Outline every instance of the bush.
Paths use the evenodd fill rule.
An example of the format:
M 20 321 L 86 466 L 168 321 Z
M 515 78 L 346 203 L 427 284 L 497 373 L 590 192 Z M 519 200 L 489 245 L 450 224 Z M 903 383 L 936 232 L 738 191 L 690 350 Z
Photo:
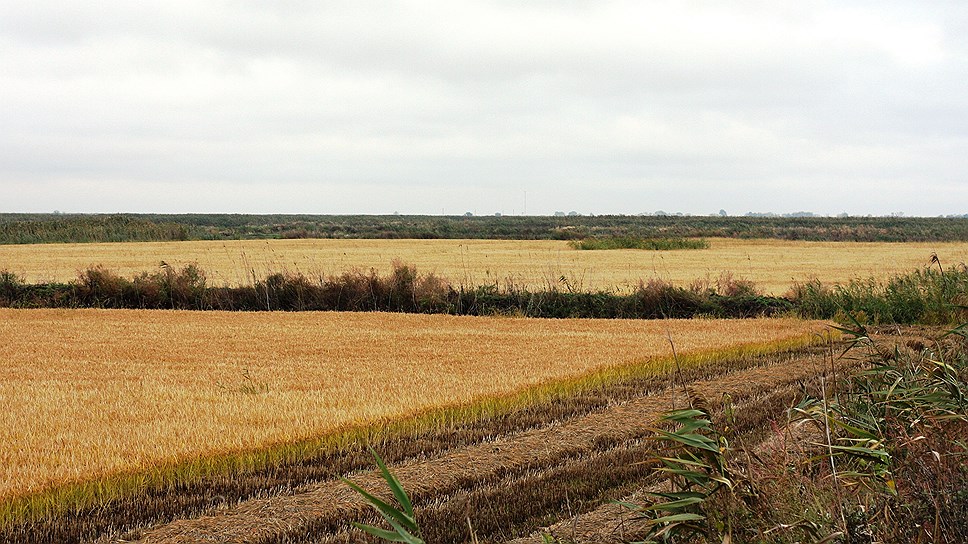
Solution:
M 694 238 L 641 238 L 629 236 L 620 236 L 605 238 L 590 238 L 569 241 L 569 245 L 574 249 L 585 250 L 637 249 L 648 250 L 708 249 L 709 244 L 706 240 Z
M 24 279 L 14 273 L 4 269 L 0 271 L 0 304 L 7 306 L 13 305 L 15 301 L 20 299 L 25 289 L 25 284 Z
M 126 306 L 126 301 L 131 299 L 125 295 L 131 294 L 131 284 L 123 278 L 99 265 L 80 273 L 76 286 L 75 293 L 82 306 L 122 308 Z

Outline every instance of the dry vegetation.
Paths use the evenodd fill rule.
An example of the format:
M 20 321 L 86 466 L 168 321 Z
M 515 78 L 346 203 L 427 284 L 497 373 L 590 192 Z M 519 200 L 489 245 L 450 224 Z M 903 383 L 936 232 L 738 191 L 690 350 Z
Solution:
M 329 433 L 353 423 L 384 421 L 436 407 L 469 403 L 487 396 L 505 396 L 527 388 L 603 371 L 618 376 L 635 363 L 643 372 L 661 372 L 669 365 L 671 335 L 685 364 L 711 356 L 806 343 L 822 324 L 792 320 L 694 321 L 549 320 L 384 314 L 320 313 L 251 313 L 79 310 L 0 310 L 0 336 L 6 342 L 0 363 L 0 397 L 5 408 L 0 419 L 0 496 L 8 499 L 59 485 L 122 472 L 139 472 L 190 458 L 250 450 Z
M 681 391 L 701 392 L 723 416 L 737 406 L 736 432 L 755 445 L 796 398 L 813 394 L 859 363 L 805 346 L 822 341 L 823 322 L 788 319 L 639 321 L 335 312 L 267 313 L 72 309 L 0 311 L 0 542 L 67 542 L 99 537 L 186 542 L 238 532 L 240 542 L 261 529 L 267 542 L 344 542 L 359 535 L 346 532 L 346 519 L 368 520 L 366 510 L 336 479 L 368 465 L 361 445 L 378 443 L 414 489 L 432 542 L 466 541 L 462 520 L 472 511 L 478 531 L 490 542 L 520 536 L 548 523 L 634 491 L 654 477 L 640 460 L 653 449 L 648 427 L 668 404 L 682 404 Z M 409 311 L 434 311 L 418 293 L 473 286 L 482 315 L 559 315 L 527 313 L 538 303 L 525 289 L 544 289 L 561 297 L 589 294 L 560 316 L 575 316 L 574 306 L 591 301 L 608 310 L 611 295 L 681 287 L 716 298 L 734 286 L 756 286 L 739 295 L 784 294 L 796 283 L 799 315 L 828 317 L 849 311 L 878 323 L 949 322 L 963 304 L 968 242 L 814 242 L 710 238 L 708 249 L 576 251 L 564 241 L 452 240 L 254 240 L 0 246 L 0 270 L 13 288 L 20 282 L 64 282 L 102 274 L 93 291 L 147 271 L 171 291 L 173 280 L 199 271 L 198 293 L 210 286 L 252 286 L 260 308 L 280 309 L 288 287 L 340 277 L 339 296 L 357 279 L 371 299 L 392 300 L 396 290 L 377 298 L 373 285 L 402 285 Z M 486 307 L 485 295 L 526 294 L 528 311 Z M 906 344 L 917 357 L 932 358 L 920 336 Z M 574 541 L 574 524 L 554 532 Z M 40 294 L 71 286 L 32 286 Z M 944 310 L 922 310 L 928 299 Z M 767 358 L 750 355 L 794 350 Z
M 803 242 L 772 240 L 709 239 L 710 249 L 654 252 L 639 250 L 580 251 L 570 248 L 566 241 L 448 240 L 261 240 L 0 246 L 0 267 L 32 281 L 66 281 L 76 278 L 79 271 L 99 264 L 125 277 L 157 269 L 162 261 L 176 267 L 195 262 L 215 285 L 248 284 L 273 272 L 300 272 L 308 275 L 335 274 L 354 269 L 388 271 L 395 258 L 414 265 L 419 269 L 467 286 L 511 282 L 536 289 L 565 278 L 571 287 L 587 290 L 635 287 L 640 280 L 661 279 L 685 286 L 703 277 L 715 282 L 723 272 L 752 281 L 766 293 L 784 294 L 794 281 L 818 279 L 826 283 L 844 283 L 857 276 L 881 279 L 931 265 L 931 255 L 936 253 L 944 264 L 968 263 L 968 244 L 960 242 L 869 243 L 853 242 Z
M 684 381 L 692 394 L 704 396 L 719 404 L 727 394 L 743 413 L 733 423 L 745 433 L 768 434 L 768 421 L 794 399 L 797 391 L 814 381 L 824 365 L 817 355 L 805 352 L 748 359 L 689 372 L 643 390 L 642 383 L 597 391 L 609 400 L 588 412 L 540 418 L 534 426 L 497 434 L 456 449 L 408 455 L 392 463 L 404 486 L 412 493 L 427 543 L 473 543 L 466 521 L 468 517 L 482 542 L 498 542 L 528 534 L 553 517 L 587 509 L 652 481 L 652 465 L 643 462 L 655 451 L 655 441 L 647 439 L 661 414 L 673 406 L 685 406 L 689 401 L 681 386 Z M 148 543 L 183 544 L 208 541 L 307 544 L 363 543 L 362 533 L 349 528 L 345 520 L 369 519 L 365 504 L 345 484 L 328 477 L 285 494 L 254 497 L 199 516 L 191 516 L 126 536 L 126 540 Z M 377 474 L 371 473 L 372 458 L 361 473 L 353 474 L 352 479 L 392 500 Z M 560 544 L 571 544 L 570 533 L 562 531 Z M 606 542 L 602 537 L 587 542 Z M 378 447 L 386 453 L 391 445 Z

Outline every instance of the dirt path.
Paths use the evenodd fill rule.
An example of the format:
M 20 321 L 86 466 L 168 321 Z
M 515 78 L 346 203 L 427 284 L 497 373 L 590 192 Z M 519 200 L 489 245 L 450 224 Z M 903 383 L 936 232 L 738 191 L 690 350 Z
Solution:
M 813 388 L 818 377 L 854 363 L 842 359 L 833 364 L 823 348 L 760 358 L 734 370 L 724 369 L 722 374 L 665 383 L 665 390 L 626 399 L 618 398 L 587 413 L 547 421 L 533 427 L 481 439 L 467 446 L 434 454 L 420 454 L 391 463 L 391 468 L 411 494 L 428 543 L 471 542 L 468 519 L 480 541 L 540 542 L 540 529 L 576 514 L 574 530 L 602 536 L 610 531 L 621 539 L 628 523 L 623 521 L 623 513 L 607 503 L 647 484 L 650 471 L 634 462 L 646 458 L 653 447 L 651 441 L 643 440 L 662 412 L 687 405 L 689 397 L 705 400 L 714 411 L 728 398 L 737 415 L 735 426 L 752 441 L 762 436 L 766 421 L 782 416 L 784 410 L 803 390 Z M 347 520 L 374 521 L 371 509 L 341 482 L 332 478 L 210 510 L 201 516 L 177 520 L 122 537 L 102 538 L 100 542 L 186 543 L 350 542 L 363 541 L 361 532 L 347 529 Z M 385 490 L 385 485 L 374 471 L 351 473 L 350 478 L 369 490 Z

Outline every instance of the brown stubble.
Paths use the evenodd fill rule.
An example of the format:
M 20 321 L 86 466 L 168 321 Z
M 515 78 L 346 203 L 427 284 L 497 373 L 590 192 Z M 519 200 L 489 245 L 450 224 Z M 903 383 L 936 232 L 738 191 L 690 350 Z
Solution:
M 0 369 L 0 395 L 8 409 L 2 414 L 0 496 L 11 497 L 114 473 L 148 471 L 188 459 L 248 451 L 325 434 L 347 426 L 392 420 L 443 406 L 466 404 L 610 368 L 669 357 L 668 333 L 674 337 L 680 354 L 710 353 L 804 337 L 822 324 L 792 320 L 694 321 L 550 320 L 385 314 L 307 313 L 213 313 L 87 310 L 1 310 L 0 333 L 6 344 Z
M 853 278 L 870 276 L 881 279 L 930 266 L 932 253 L 946 263 L 968 262 L 968 244 L 961 242 L 870 243 L 866 242 L 811 242 L 772 240 L 709 239 L 710 248 L 701 250 L 652 251 L 633 250 L 583 251 L 572 249 L 564 241 L 472 240 L 271 240 L 12 245 L 0 245 L 0 267 L 25 277 L 29 282 L 74 280 L 80 272 L 98 264 L 125 277 L 158 271 L 162 261 L 178 269 L 195 262 L 213 285 L 247 285 L 272 273 L 298 272 L 311 277 L 334 275 L 353 270 L 389 272 L 394 260 L 416 266 L 420 273 L 433 273 L 457 286 L 513 285 L 534 290 L 560 284 L 563 276 L 570 287 L 581 290 L 634 289 L 641 280 L 660 279 L 684 287 L 697 280 L 714 283 L 724 274 L 753 282 L 764 292 L 782 296 L 794 283 L 818 279 L 826 283 L 845 283 Z

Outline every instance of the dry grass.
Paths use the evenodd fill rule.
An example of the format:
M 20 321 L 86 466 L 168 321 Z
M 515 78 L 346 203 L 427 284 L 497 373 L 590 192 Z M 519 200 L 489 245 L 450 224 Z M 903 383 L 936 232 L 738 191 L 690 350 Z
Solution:
M 684 286 L 703 277 L 715 282 L 724 272 L 753 281 L 768 294 L 783 294 L 795 282 L 816 278 L 829 283 L 843 283 L 854 277 L 874 277 L 882 279 L 930 265 L 933 252 L 946 264 L 968 262 L 968 243 L 896 243 L 798 242 L 774 240 L 710 239 L 710 249 L 654 252 L 638 250 L 577 251 L 560 241 L 446 240 L 309 240 L 229 241 L 0 246 L 0 267 L 22 275 L 30 281 L 65 281 L 76 278 L 78 271 L 100 264 L 126 277 L 145 271 L 156 271 L 161 260 L 178 267 L 195 261 L 214 284 L 230 285 L 251 283 L 253 273 L 260 278 L 271 272 L 293 271 L 308 274 L 331 274 L 353 269 L 388 271 L 394 258 L 416 266 L 420 272 L 433 272 L 457 284 L 478 285 L 510 280 L 521 286 L 540 287 L 565 277 L 571 286 L 586 290 L 613 288 L 626 289 L 654 277 Z
M 320 313 L 249 313 L 80 310 L 0 310 L 0 337 L 5 339 L 0 361 L 0 498 L 30 495 L 47 488 L 118 473 L 134 473 L 188 459 L 251 450 L 328 433 L 351 424 L 384 421 L 441 406 L 467 404 L 484 397 L 510 394 L 529 387 L 638 363 L 655 367 L 668 362 L 670 333 L 683 359 L 700 360 L 702 355 L 801 343 L 823 325 L 792 320 L 695 321 L 550 320 L 386 314 Z

